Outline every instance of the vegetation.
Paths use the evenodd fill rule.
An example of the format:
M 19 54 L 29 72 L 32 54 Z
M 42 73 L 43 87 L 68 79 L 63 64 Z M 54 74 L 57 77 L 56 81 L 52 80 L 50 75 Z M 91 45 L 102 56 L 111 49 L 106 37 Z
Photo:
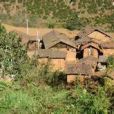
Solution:
M 4 27 L 0 25 L 0 65 L 1 73 L 0 75 L 2 75 L 2 77 L 7 76 L 11 77 L 10 76 L 14 77 L 20 74 L 21 71 L 20 66 L 20 65 L 24 63 L 27 58 L 26 51 L 25 47 L 20 44 L 20 40 L 16 35 L 16 34 L 12 32 L 13 33 L 7 33 Z
M 87 25 L 95 26 L 99 26 L 103 28 L 107 31 L 114 31 L 113 21 L 114 16 L 113 11 L 114 11 L 114 7 L 112 3 L 112 0 L 70 0 L 42 0 L 1 0 L 0 3 L 0 19 L 4 22 L 5 22 L 16 25 L 17 26 L 25 26 L 26 24 L 26 18 L 30 19 L 29 20 L 29 25 L 33 27 L 47 27 L 51 28 L 56 27 L 65 27 L 72 30 L 73 29 L 79 29 Z M 51 21 L 48 20 L 52 19 L 51 20 Z
M 66 81 L 66 77 L 64 73 L 58 71 L 52 72 L 51 67 L 50 65 L 42 65 L 37 63 L 35 57 L 31 60 L 27 59 L 26 54 L 25 47 L 24 49 L 16 35 L 13 33 L 7 33 L 4 27 L 0 25 L 0 37 L 1 55 L 0 63 L 4 63 L 5 64 L 1 64 L 0 69 L 5 69 L 3 74 L 8 74 L 0 78 L 4 78 L 8 76 L 15 75 L 14 80 L 7 82 L 1 80 L 0 83 L 0 114 L 39 114 L 37 113 L 44 114 L 64 114 L 62 113 L 69 114 L 69 113 L 76 114 L 105 114 L 114 113 L 114 86 L 113 82 L 110 81 L 105 78 L 101 79 L 102 81 L 97 80 L 97 86 L 95 81 L 91 80 L 89 80 L 89 84 L 87 80 L 86 79 L 84 85 L 80 84 L 77 79 L 77 85 L 70 88 L 67 87 Z M 109 65 L 113 64 L 112 59 L 109 59 Z M 12 65 L 11 69 L 10 70 L 10 65 Z M 2 57 L 4 56 L 5 58 Z M 11 64 L 14 63 L 13 65 Z

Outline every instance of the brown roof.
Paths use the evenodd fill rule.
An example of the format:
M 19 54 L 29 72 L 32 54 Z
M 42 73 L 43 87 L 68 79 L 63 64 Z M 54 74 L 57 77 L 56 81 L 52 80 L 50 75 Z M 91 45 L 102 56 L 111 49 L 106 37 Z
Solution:
M 92 56 L 88 56 L 88 57 L 80 59 L 79 61 L 83 63 L 90 64 L 92 66 L 96 66 L 98 61 L 98 59 Z
M 93 75 L 93 67 L 97 65 L 97 61 L 99 61 L 94 57 L 90 56 L 86 58 L 84 58 L 80 60 L 75 64 L 67 64 L 66 67 L 66 73 L 69 74 L 78 74 L 81 75 L 79 74 L 88 75 Z
M 90 42 L 95 42 L 99 44 L 99 41 L 89 37 L 88 35 L 95 31 L 96 31 L 100 32 L 104 34 L 110 38 L 112 38 L 112 37 L 102 30 L 98 28 L 94 28 L 88 27 L 86 28 L 77 34 L 77 36 L 75 36 L 75 40 L 76 44 L 77 45 Z
M 50 32 L 43 36 L 43 39 L 42 37 L 44 44 L 45 48 L 48 49 L 61 42 L 75 48 L 75 43 L 68 38 L 65 34 L 61 33 L 58 32 L 53 30 L 53 31 Z
M 55 50 L 47 49 L 39 49 L 37 55 L 39 58 L 44 58 L 57 59 L 65 59 L 67 53 L 64 51 Z
M 85 29 L 80 32 L 77 36 L 82 37 L 86 36 L 92 33 L 92 32 L 97 31 L 103 34 L 104 34 L 109 37 L 112 38 L 112 37 L 101 29 L 100 28 L 92 27 L 86 27 Z
M 102 48 L 107 49 L 114 49 L 114 41 L 110 41 L 112 42 L 106 42 L 101 44 Z
M 14 32 L 20 37 L 22 44 L 27 44 L 29 40 L 30 36 L 25 33 L 18 31 L 11 31 Z
M 76 47 L 78 45 L 90 43 L 100 44 L 101 43 L 97 40 L 93 38 L 87 37 L 89 36 L 85 36 L 83 37 L 82 37 L 76 40 L 75 41 Z
M 95 48 L 102 52 L 102 51 L 98 44 L 94 43 L 90 43 L 86 44 L 82 46 L 81 45 L 81 50 L 82 50 L 90 46 Z
M 91 65 L 83 63 L 78 62 L 77 64 L 67 64 L 66 67 L 66 74 L 70 74 L 77 75 L 75 74 L 82 75 L 93 75 L 93 71 Z
M 30 41 L 36 41 L 36 36 L 31 36 L 26 34 L 26 33 L 18 31 L 11 31 L 14 32 L 20 37 L 22 44 L 26 44 Z

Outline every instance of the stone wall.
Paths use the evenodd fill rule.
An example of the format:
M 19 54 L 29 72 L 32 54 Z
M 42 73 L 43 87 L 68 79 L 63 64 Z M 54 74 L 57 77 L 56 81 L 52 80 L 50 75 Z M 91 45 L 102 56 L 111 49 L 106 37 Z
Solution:
M 69 62 L 74 62 L 72 61 L 76 62 L 76 50 L 72 48 L 71 47 L 68 51 L 67 49 L 66 61 Z
M 98 50 L 94 48 L 91 48 L 91 53 L 89 48 L 85 48 L 83 52 L 83 56 L 84 58 L 89 56 L 92 55 L 94 57 L 98 58 Z
M 64 71 L 65 69 L 65 59 L 51 59 L 50 62 L 50 64 L 53 68 L 53 70 L 57 70 Z

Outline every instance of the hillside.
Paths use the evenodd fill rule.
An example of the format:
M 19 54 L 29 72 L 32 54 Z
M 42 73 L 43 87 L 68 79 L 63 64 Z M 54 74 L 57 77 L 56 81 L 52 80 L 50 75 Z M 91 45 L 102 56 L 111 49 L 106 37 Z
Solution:
M 72 30 L 73 29 L 79 29 L 83 27 L 88 25 L 95 26 L 99 26 L 103 28 L 104 28 L 105 31 L 114 31 L 114 15 L 113 10 L 114 12 L 114 7 L 112 3 L 112 0 L 0 0 L 0 17 L 1 21 L 7 23 L 12 24 L 16 26 L 25 26 L 26 24 L 26 19 L 30 20 L 29 21 L 29 26 L 34 27 L 49 27 L 47 28 L 62 27 L 67 28 Z

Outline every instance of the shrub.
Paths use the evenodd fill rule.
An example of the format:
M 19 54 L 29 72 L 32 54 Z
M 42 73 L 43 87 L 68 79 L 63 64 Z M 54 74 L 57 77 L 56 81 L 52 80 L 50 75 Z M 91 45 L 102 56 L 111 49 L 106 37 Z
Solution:
M 95 95 L 90 93 L 85 89 L 80 87 L 78 87 L 72 92 L 70 92 L 72 93 L 68 95 L 67 100 L 68 105 L 70 112 L 74 112 L 78 114 L 97 114 L 95 113 L 100 114 L 108 114 L 108 111 L 110 106 L 110 102 L 106 95 L 106 94 L 103 88 L 100 87 L 98 90 L 98 91 Z
M 34 113 L 36 109 L 34 108 L 36 107 L 35 104 L 35 99 L 34 101 L 33 97 L 29 96 L 28 94 L 23 92 L 24 91 L 14 91 L 16 92 L 12 91 L 7 91 L 9 92 L 6 92 L 4 96 L 0 99 L 0 113 L 14 113 L 18 114 L 22 113 L 20 114 L 29 113 Z
M 67 19 L 65 27 L 70 30 L 79 29 L 82 27 L 81 21 L 76 13 L 71 14 L 73 15 L 69 15 L 71 16 Z

